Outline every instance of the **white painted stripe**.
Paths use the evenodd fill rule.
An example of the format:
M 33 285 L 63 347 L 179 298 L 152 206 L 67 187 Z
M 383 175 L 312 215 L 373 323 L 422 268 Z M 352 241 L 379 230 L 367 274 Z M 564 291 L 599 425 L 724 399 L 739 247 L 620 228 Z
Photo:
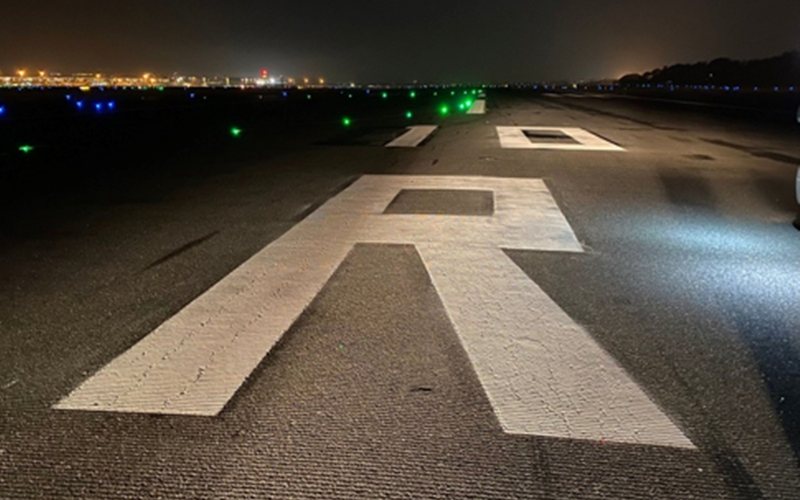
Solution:
M 598 151 L 621 152 L 625 149 L 583 129 L 571 127 L 509 126 L 497 126 L 497 132 L 502 148 L 515 149 L 560 150 L 571 151 Z M 569 144 L 545 142 L 534 142 L 525 135 L 525 131 L 538 132 L 551 132 L 562 133 L 574 139 L 578 144 Z
M 695 447 L 609 355 L 544 292 L 498 248 L 465 247 L 456 251 L 450 246 L 419 244 L 418 248 L 434 283 L 503 429 L 509 433 L 689 448 Z
M 407 132 L 385 145 L 388 148 L 413 148 L 418 146 L 430 136 L 438 127 L 434 125 L 427 125 L 423 126 L 416 126 L 408 127 Z
M 547 251 L 580 252 L 584 251 L 543 181 L 534 179 L 421 176 L 365 176 L 337 196 L 93 376 L 55 406 L 60 409 L 111 411 L 216 416 L 262 359 L 319 292 L 356 242 L 415 244 L 505 432 L 683 447 L 693 446 L 613 359 L 504 254 L 501 248 Z M 490 190 L 495 196 L 495 215 L 486 217 L 383 214 L 402 189 Z
M 481 99 L 474 101 L 472 106 L 468 112 L 468 114 L 481 114 L 481 115 L 486 113 L 486 101 Z
M 257 254 L 146 337 L 93 376 L 54 407 L 60 409 L 210 416 L 218 414 L 258 364 L 318 293 L 351 248 L 350 244 L 332 242 L 323 245 L 288 239 L 284 237 Z

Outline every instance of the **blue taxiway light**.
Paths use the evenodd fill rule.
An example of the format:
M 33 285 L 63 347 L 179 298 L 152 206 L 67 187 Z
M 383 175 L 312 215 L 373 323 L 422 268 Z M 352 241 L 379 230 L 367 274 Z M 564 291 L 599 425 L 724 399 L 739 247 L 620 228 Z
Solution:
M 0 116 L 4 115 L 6 111 L 6 110 L 5 106 L 0 106 Z

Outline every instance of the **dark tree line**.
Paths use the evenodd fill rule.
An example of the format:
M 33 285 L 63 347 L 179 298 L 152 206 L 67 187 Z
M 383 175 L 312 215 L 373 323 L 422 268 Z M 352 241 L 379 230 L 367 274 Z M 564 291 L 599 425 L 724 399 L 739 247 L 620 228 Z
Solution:
M 657 69 L 641 74 L 632 74 L 622 77 L 618 83 L 624 85 L 632 85 L 650 83 L 655 84 L 698 85 L 760 86 L 783 85 L 800 85 L 800 51 L 790 51 L 778 56 L 765 59 L 745 61 L 737 61 L 725 58 L 721 58 L 710 62 L 704 62 L 693 64 L 678 64 Z

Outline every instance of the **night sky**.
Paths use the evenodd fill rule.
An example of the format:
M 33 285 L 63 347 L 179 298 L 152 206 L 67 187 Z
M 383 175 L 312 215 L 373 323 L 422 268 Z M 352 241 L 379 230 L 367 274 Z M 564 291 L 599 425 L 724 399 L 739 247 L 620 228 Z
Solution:
M 752 58 L 769 56 L 800 47 L 800 0 L 546 0 L 542 1 L 410 0 L 340 0 L 271 1 L 243 0 L 106 0 L 4 1 L 0 31 L 0 69 L 5 75 L 20 67 L 64 72 L 96 71 L 140 74 L 144 72 L 255 75 L 262 66 L 276 74 L 320 76 L 337 81 L 512 81 L 612 77 L 678 62 L 691 62 L 719 57 Z

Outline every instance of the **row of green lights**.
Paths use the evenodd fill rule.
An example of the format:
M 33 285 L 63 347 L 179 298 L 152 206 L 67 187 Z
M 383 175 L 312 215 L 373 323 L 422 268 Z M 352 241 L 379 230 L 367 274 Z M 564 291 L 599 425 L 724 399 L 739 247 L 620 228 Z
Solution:
M 341 123 L 343 127 L 348 128 L 352 126 L 353 122 L 352 118 L 348 116 L 344 116 L 341 120 Z M 404 115 L 406 119 L 411 119 L 415 116 L 411 110 L 406 110 L 408 111 L 405 111 Z

